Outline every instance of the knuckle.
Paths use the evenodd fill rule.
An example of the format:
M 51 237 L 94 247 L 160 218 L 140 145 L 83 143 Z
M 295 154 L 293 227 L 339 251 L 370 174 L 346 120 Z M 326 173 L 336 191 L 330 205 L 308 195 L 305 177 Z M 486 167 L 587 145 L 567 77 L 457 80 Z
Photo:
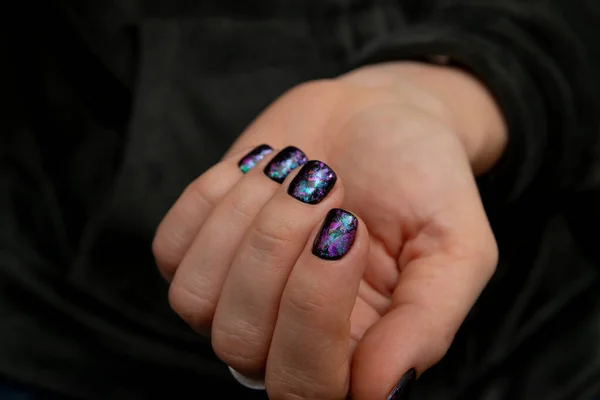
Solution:
M 310 377 L 297 368 L 284 367 L 280 367 L 276 372 L 268 373 L 265 380 L 265 387 L 270 399 L 275 400 L 334 400 L 346 398 L 335 385 L 328 384 Z
M 249 245 L 254 251 L 255 256 L 269 262 L 272 258 L 277 260 L 284 251 L 288 244 L 292 242 L 293 235 L 292 228 L 283 221 L 278 220 L 274 218 L 263 218 L 258 220 L 256 225 L 249 237 Z
M 269 399 L 276 400 L 305 400 L 310 398 L 304 395 L 296 393 L 293 386 L 281 379 L 275 378 L 270 378 L 265 381 L 265 387 L 269 397 Z
M 440 338 L 436 338 L 436 341 L 430 344 L 427 350 L 428 354 L 428 358 L 423 360 L 423 364 L 420 369 L 426 370 L 432 367 L 441 361 L 445 356 L 449 350 L 449 346 L 447 347 L 438 339 Z
M 454 340 L 457 327 L 453 324 L 447 321 L 434 311 L 428 308 L 420 310 L 421 315 L 428 320 L 428 324 L 430 328 L 428 331 L 429 338 L 427 341 L 428 350 L 430 358 L 428 367 L 437 363 L 445 356 L 451 345 Z
M 489 268 L 492 273 L 495 272 L 499 259 L 499 250 L 498 245 L 494 237 L 492 236 L 488 243 L 486 251 L 487 257 L 485 258 L 486 264 Z
M 238 195 L 231 199 L 230 204 L 232 211 L 238 216 L 246 220 L 252 220 L 254 217 L 258 209 L 256 206 L 253 206 L 251 201 L 249 201 L 247 196 L 242 195 L 240 196 Z
M 211 209 L 216 201 L 210 193 L 212 185 L 210 175 L 203 175 L 188 185 L 179 198 L 158 227 L 152 243 L 152 251 L 160 272 L 165 278 L 170 279 L 184 256 L 190 243 L 193 238 L 194 224 L 203 209 Z
M 217 196 L 213 195 L 213 191 L 216 186 L 212 174 L 204 174 L 188 185 L 184 191 L 184 195 L 189 196 L 192 205 L 197 207 L 199 206 L 211 209 L 217 204 Z
M 207 291 L 201 296 L 198 291 L 191 288 L 187 284 L 183 284 L 178 282 L 173 282 L 170 287 L 168 294 L 169 303 L 171 307 L 187 324 L 200 333 L 205 333 L 211 325 L 216 307 L 216 303 L 206 296 Z
M 234 325 L 228 324 L 227 325 L 217 324 L 213 325 L 212 333 L 211 337 L 213 350 L 218 357 L 228 365 L 239 371 L 258 371 L 264 369 L 266 362 L 267 344 L 269 340 L 266 336 L 266 334 L 245 321 Z
M 474 253 L 474 257 L 479 263 L 484 272 L 490 277 L 495 273 L 499 257 L 499 251 L 497 243 L 492 233 L 491 232 L 485 235 L 481 235 L 481 239 L 475 248 Z
M 311 319 L 315 319 L 319 316 L 325 314 L 327 309 L 328 309 L 326 300 L 323 295 L 307 288 L 293 288 L 288 290 L 285 297 L 287 310 L 296 317 L 304 320 Z
M 432 340 L 431 343 L 432 365 L 438 362 L 445 356 L 454 340 L 455 334 L 453 330 L 446 327 L 442 327 L 437 330 L 437 332 L 435 340 Z
M 421 358 L 418 366 L 420 370 L 425 370 L 436 364 L 445 356 L 451 345 L 454 339 L 455 333 L 454 323 L 445 317 L 445 313 L 440 310 L 435 310 L 430 307 L 419 304 L 405 304 L 403 307 L 408 316 L 416 322 L 414 326 L 417 327 L 419 334 L 419 342 L 424 357 Z
M 183 256 L 176 248 L 173 242 L 169 239 L 169 235 L 164 235 L 162 230 L 159 228 L 152 242 L 152 252 L 154 256 L 156 264 L 160 272 L 165 279 L 170 280 L 178 266 Z
M 462 236 L 449 234 L 446 236 L 454 236 L 454 240 L 449 242 L 450 246 L 445 249 L 446 253 L 450 255 L 453 260 L 468 260 L 471 265 L 475 265 L 478 269 L 485 277 L 490 278 L 495 271 L 498 262 L 499 252 L 495 238 L 489 227 L 472 231 L 469 235 L 469 240 L 463 240 Z
M 302 326 L 306 335 L 313 335 L 317 338 L 323 336 L 331 338 L 342 338 L 349 334 L 350 329 L 349 322 L 339 318 L 339 312 L 325 294 L 319 293 L 314 290 L 297 288 L 299 289 L 288 289 L 283 299 L 282 306 L 283 309 L 281 314 L 288 322 Z
M 439 362 L 444 358 L 448 351 L 452 341 L 446 344 L 442 341 L 438 339 L 438 340 L 432 343 L 428 351 L 430 351 L 430 357 L 426 366 L 422 369 L 428 369 L 433 366 Z

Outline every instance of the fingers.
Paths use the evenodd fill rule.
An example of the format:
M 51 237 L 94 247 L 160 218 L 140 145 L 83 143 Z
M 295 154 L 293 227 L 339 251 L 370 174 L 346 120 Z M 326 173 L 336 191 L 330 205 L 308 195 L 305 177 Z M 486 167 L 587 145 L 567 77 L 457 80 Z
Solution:
M 249 171 L 225 196 L 214 208 L 200 230 L 180 264 L 173 279 L 169 292 L 169 299 L 172 307 L 187 323 L 200 332 L 204 332 L 210 326 L 222 287 L 236 252 L 246 232 L 261 209 L 280 187 L 279 182 L 293 170 L 306 161 L 305 153 L 294 147 L 287 147 L 269 160 L 264 170 L 260 166 Z
M 251 377 L 263 376 L 271 339 L 275 326 L 281 296 L 289 276 L 311 233 L 321 222 L 328 210 L 341 204 L 343 197 L 343 189 L 334 172 L 325 164 L 319 161 L 309 161 L 288 184 L 284 184 L 261 210 L 239 246 L 221 294 L 212 327 L 212 345 L 217 355 L 226 363 L 241 373 Z
M 392 309 L 382 319 L 369 329 L 358 345 L 353 359 L 352 380 L 352 398 L 360 400 L 403 398 L 402 393 L 410 383 L 415 371 L 419 374 L 440 360 L 446 353 L 459 327 L 493 273 L 497 257 L 496 245 L 481 205 L 476 202 L 465 201 L 443 216 L 437 216 L 437 222 L 424 228 L 421 233 L 406 244 L 400 260 L 401 272 L 399 282 L 394 292 Z
M 356 300 L 360 282 L 367 260 L 369 244 L 368 235 L 363 223 L 350 213 L 339 209 L 329 211 L 322 226 L 313 232 L 314 241 L 308 242 L 293 268 L 282 296 L 275 329 L 271 343 L 266 373 L 266 387 L 269 395 L 273 400 L 294 398 L 298 399 L 341 400 L 346 398 L 349 386 L 350 330 L 350 316 Z
M 248 152 L 247 148 L 230 156 L 210 169 L 188 186 L 163 219 L 158 228 L 153 243 L 153 252 L 159 269 L 164 278 L 170 280 L 206 219 L 214 207 L 239 180 L 246 173 L 265 157 L 273 151 L 271 147 L 266 145 L 261 145 Z

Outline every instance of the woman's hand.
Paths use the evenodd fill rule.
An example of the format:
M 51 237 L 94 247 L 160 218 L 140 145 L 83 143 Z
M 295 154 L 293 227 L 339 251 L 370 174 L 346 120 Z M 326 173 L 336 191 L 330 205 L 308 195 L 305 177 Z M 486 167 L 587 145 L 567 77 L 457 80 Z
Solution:
M 385 399 L 407 372 L 414 368 L 420 374 L 443 357 L 463 319 L 494 272 L 497 256 L 496 244 L 479 197 L 473 174 L 488 170 L 501 155 L 506 141 L 502 119 L 492 100 L 480 84 L 466 74 L 443 67 L 400 63 L 364 68 L 335 80 L 306 83 L 284 94 L 249 127 L 220 162 L 189 185 L 159 226 L 153 248 L 161 273 L 171 281 L 170 302 L 175 311 L 197 331 L 211 334 L 214 351 L 223 361 L 246 376 L 264 377 L 270 399 L 344 399 L 350 391 L 356 400 Z M 261 144 L 273 146 L 272 152 L 265 146 L 244 159 L 245 155 Z

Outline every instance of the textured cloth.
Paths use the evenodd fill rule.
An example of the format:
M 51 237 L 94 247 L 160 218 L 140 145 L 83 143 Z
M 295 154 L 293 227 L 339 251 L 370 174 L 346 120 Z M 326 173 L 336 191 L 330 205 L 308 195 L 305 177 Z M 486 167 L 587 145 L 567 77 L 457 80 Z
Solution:
M 166 285 L 159 276 L 150 250 L 156 225 L 186 185 L 215 162 L 254 117 L 287 89 L 306 80 L 335 76 L 365 63 L 446 56 L 451 63 L 478 76 L 496 97 L 511 130 L 508 150 L 498 165 L 478 183 L 502 256 L 497 272 L 465 323 L 446 357 L 415 385 L 415 399 L 587 400 L 600 390 L 600 291 L 597 228 L 600 224 L 599 112 L 597 94 L 600 83 L 599 1 L 310 0 L 210 1 L 201 0 L 92 2 L 47 0 L 15 2 L 0 30 L 2 117 L 0 139 L 0 375 L 58 393 L 91 399 L 202 398 L 243 396 L 248 399 L 265 398 L 263 393 L 242 389 L 212 353 L 208 341 L 193 333 L 168 307 Z

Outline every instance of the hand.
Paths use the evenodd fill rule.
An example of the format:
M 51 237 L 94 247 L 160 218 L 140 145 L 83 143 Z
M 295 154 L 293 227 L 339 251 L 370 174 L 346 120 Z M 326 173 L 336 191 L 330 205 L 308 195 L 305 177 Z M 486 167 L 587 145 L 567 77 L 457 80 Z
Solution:
M 423 372 L 443 357 L 463 319 L 494 272 L 497 256 L 496 244 L 479 197 L 473 174 L 488 170 L 502 154 L 506 139 L 501 117 L 489 95 L 477 81 L 460 71 L 417 64 L 398 63 L 365 68 L 334 80 L 305 83 L 282 96 L 249 127 L 220 162 L 189 185 L 159 226 L 152 248 L 162 274 L 172 282 L 169 295 L 172 308 L 198 332 L 211 333 L 213 349 L 223 361 L 246 376 L 264 377 L 270 399 L 344 399 L 350 390 L 354 400 L 385 399 L 407 371 Z M 302 189 L 311 167 L 313 173 L 321 167 L 320 196 L 306 196 Z M 264 143 L 278 149 L 241 166 L 247 173 L 241 173 L 238 161 L 253 148 Z M 291 144 L 325 165 L 314 163 L 289 171 L 305 161 L 299 152 L 276 153 Z M 285 154 L 295 156 L 271 169 L 272 180 L 262 171 Z M 343 234 L 335 246 L 326 236 L 341 227 Z M 351 213 L 327 213 L 340 207 Z M 320 230 L 326 215 L 324 235 Z M 340 218 L 331 225 L 332 215 Z

